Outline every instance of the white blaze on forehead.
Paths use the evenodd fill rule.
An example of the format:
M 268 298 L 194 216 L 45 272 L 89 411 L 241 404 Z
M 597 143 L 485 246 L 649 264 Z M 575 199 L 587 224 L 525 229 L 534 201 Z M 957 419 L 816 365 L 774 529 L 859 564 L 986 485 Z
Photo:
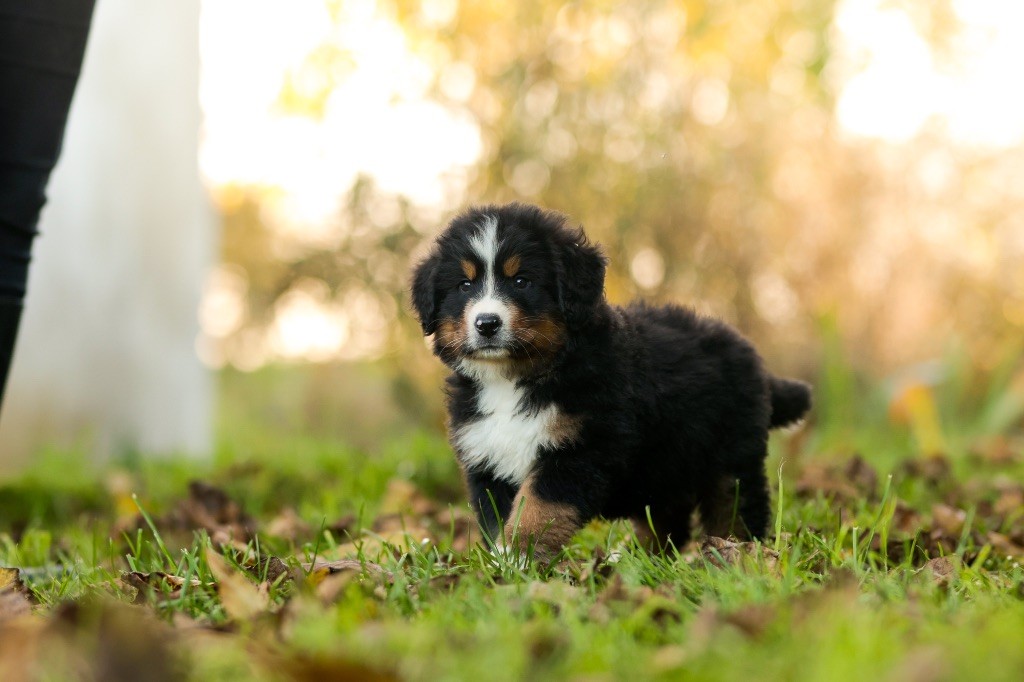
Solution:
M 480 225 L 480 230 L 470 238 L 470 245 L 484 264 L 489 277 L 493 277 L 493 268 L 499 246 L 497 233 L 498 223 L 497 217 L 492 215 L 486 215 Z
M 509 307 L 496 293 L 496 278 L 497 256 L 500 245 L 498 237 L 498 218 L 493 215 L 486 215 L 481 223 L 479 231 L 472 236 L 469 241 L 470 246 L 484 265 L 484 276 L 482 294 L 466 311 L 466 322 L 471 338 L 475 332 L 475 321 L 480 314 L 497 314 L 501 319 L 503 325 L 507 325 L 510 315 Z

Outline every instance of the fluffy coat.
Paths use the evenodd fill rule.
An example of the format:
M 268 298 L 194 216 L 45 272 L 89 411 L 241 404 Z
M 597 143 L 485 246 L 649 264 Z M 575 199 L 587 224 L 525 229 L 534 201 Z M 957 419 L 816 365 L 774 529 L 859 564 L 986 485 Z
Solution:
M 565 216 L 525 204 L 474 207 L 454 219 L 413 273 L 412 302 L 425 334 L 434 334 L 433 351 L 453 371 L 447 382 L 450 439 L 466 479 L 470 500 L 484 531 L 494 540 L 534 545 L 539 556 L 553 556 L 583 524 L 595 517 L 632 519 L 638 534 L 651 544 L 680 546 L 689 539 L 692 513 L 697 509 L 706 534 L 762 537 L 768 529 L 770 500 L 764 466 L 769 429 L 798 421 L 811 406 L 808 385 L 769 375 L 751 344 L 727 325 L 680 306 L 608 305 L 603 293 L 606 258 L 581 230 L 568 227 Z

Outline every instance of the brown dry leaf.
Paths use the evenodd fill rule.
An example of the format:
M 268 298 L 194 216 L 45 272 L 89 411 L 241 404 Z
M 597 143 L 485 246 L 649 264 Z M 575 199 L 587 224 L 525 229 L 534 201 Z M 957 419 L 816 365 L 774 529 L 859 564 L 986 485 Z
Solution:
M 424 516 L 434 514 L 439 510 L 436 502 L 428 498 L 410 481 L 396 478 L 389 481 L 388 486 L 380 507 L 380 515 L 403 514 L 411 514 L 417 516 Z
M 897 498 L 892 520 L 892 528 L 903 533 L 914 534 L 920 531 L 923 526 L 923 520 L 919 512 L 901 500 Z
M 16 589 L 23 589 L 24 586 L 20 578 L 20 568 L 0 567 L 0 590 L 9 588 Z
M 992 507 L 993 513 L 1005 520 L 1014 516 L 1024 514 L 1024 488 L 1017 487 L 1002 491 Z
M 159 601 L 165 601 L 180 598 L 186 583 L 185 578 L 163 572 L 144 573 L 135 571 L 122 574 L 121 581 L 138 591 L 134 603 L 144 603 L 147 595 L 154 594 Z M 200 588 L 204 585 L 199 579 L 193 578 L 188 581 L 189 588 Z
M 772 573 L 778 571 L 778 553 L 771 549 L 753 542 L 740 542 L 712 536 L 707 536 L 700 547 L 700 556 L 705 560 L 716 567 L 723 568 L 729 565 L 747 567 L 763 567 Z
M 255 521 L 233 500 L 221 489 L 201 481 L 192 481 L 189 485 L 189 497 L 178 505 L 164 521 L 170 525 L 191 530 L 206 529 L 216 544 L 229 544 L 233 541 L 244 542 L 253 538 L 256 528 Z
M 477 521 L 473 514 L 466 509 L 459 507 L 451 507 L 439 511 L 435 514 L 433 520 L 437 527 L 437 537 L 441 539 L 451 538 L 451 551 L 461 553 L 468 551 L 475 541 L 474 535 L 477 529 Z
M 958 509 L 945 504 L 940 503 L 932 506 L 932 513 L 934 522 L 938 529 L 948 536 L 958 540 L 964 528 L 967 514 L 964 510 Z
M 382 568 L 379 564 L 349 559 L 342 559 L 337 561 L 309 563 L 303 563 L 302 567 L 307 571 L 304 584 L 315 589 L 318 598 L 325 604 L 334 603 L 350 584 L 359 580 L 365 575 L 378 584 L 394 582 L 394 574 Z
M 350 513 L 343 516 L 325 526 L 325 530 L 331 533 L 337 540 L 348 536 L 354 535 L 357 529 L 356 526 L 358 519 L 355 514 Z
M 53 633 L 68 642 L 68 651 L 82 659 L 78 665 L 83 673 L 79 678 L 118 682 L 126 682 L 143 679 L 169 682 L 180 677 L 174 653 L 170 645 L 177 635 L 171 628 L 157 618 L 151 610 L 131 607 L 109 600 L 86 604 L 68 602 L 58 608 L 52 625 Z
M 1019 545 L 1006 535 L 995 532 L 990 532 L 985 536 L 988 542 L 996 552 L 1003 556 L 1019 560 L 1024 558 L 1024 546 Z
M 362 663 L 340 658 L 301 656 L 295 656 L 276 663 L 271 667 L 287 671 L 287 678 L 296 682 L 320 682 L 325 679 L 334 682 L 396 682 L 400 679 L 394 671 L 372 668 Z
M 952 466 L 947 456 L 935 454 L 920 458 L 907 460 L 901 466 L 899 471 L 908 477 L 920 478 L 933 487 L 936 487 L 949 480 L 952 473 Z
M 209 567 L 218 584 L 218 593 L 225 611 L 230 618 L 239 621 L 248 621 L 268 611 L 270 605 L 268 589 L 265 583 L 258 587 L 254 585 L 240 572 L 231 567 L 222 555 L 208 547 L 206 554 L 206 559 Z
M 279 558 L 275 556 L 264 556 L 246 564 L 243 568 L 255 579 L 273 584 L 282 576 L 289 576 L 291 572 L 287 565 Z
M 0 623 L 30 613 L 33 603 L 30 594 L 20 578 L 20 568 L 0 568 Z
M 49 618 L 23 618 L 0 626 L 0 680 L 7 682 L 26 682 L 37 680 L 101 680 L 105 682 L 126 682 L 145 679 L 159 682 L 180 679 L 181 671 L 170 644 L 176 637 L 175 631 L 157 619 L 151 609 L 141 609 L 103 598 L 86 602 L 66 602 L 57 607 Z
M 348 558 L 359 556 L 365 556 L 377 559 L 384 554 L 389 554 L 397 558 L 414 545 L 423 548 L 435 542 L 434 534 L 428 529 L 421 526 L 407 526 L 399 517 L 388 517 L 388 521 L 379 525 L 381 529 L 367 532 L 366 535 L 346 544 L 339 545 L 333 552 Z
M 308 572 L 307 583 L 312 579 L 314 585 L 316 580 L 311 577 L 317 576 L 321 579 L 329 575 L 349 571 L 363 571 L 376 576 L 380 576 L 389 581 L 394 580 L 394 575 L 378 564 L 373 562 L 350 559 L 342 559 L 333 561 L 320 561 L 313 563 L 305 562 L 301 564 L 302 568 Z
M 267 535 L 293 541 L 303 538 L 309 537 L 312 532 L 310 525 L 304 521 L 292 507 L 285 507 L 266 526 L 265 531 Z
M 820 494 L 828 498 L 834 498 L 841 501 L 851 500 L 857 498 L 857 490 L 852 484 L 840 477 L 837 467 L 821 462 L 810 462 L 803 468 L 795 485 L 796 495 L 805 498 L 813 498 Z
M 796 483 L 795 489 L 798 496 L 812 498 L 818 495 L 843 501 L 847 501 L 864 497 L 874 498 L 877 493 L 878 475 L 875 469 L 860 455 L 855 455 L 842 464 L 817 461 L 810 462 L 805 465 Z
M 0 680 L 7 682 L 33 682 L 41 677 L 36 662 L 46 624 L 43 619 L 33 618 L 19 618 L 4 622 L 4 617 L 0 615 Z M 4 592 L 0 590 L 0 613 L 4 610 L 2 605 Z
M 969 453 L 973 458 L 986 463 L 999 466 L 1012 464 L 1021 460 L 1024 453 L 1024 447 L 1019 442 L 1015 442 L 1004 436 L 996 436 L 978 443 Z
M 955 555 L 946 555 L 948 556 L 937 557 L 928 561 L 922 570 L 927 570 L 932 576 L 936 583 L 943 586 L 947 585 L 952 581 L 960 567 L 962 561 Z
M 593 549 L 588 560 L 578 570 L 576 576 L 576 580 L 581 583 L 591 581 L 600 582 L 608 579 L 614 572 L 616 564 L 618 560 L 618 552 L 609 557 L 602 548 L 598 546 Z
M 851 482 L 863 496 L 872 497 L 876 496 L 878 485 L 878 474 L 874 467 L 869 464 L 861 455 L 857 454 L 848 461 L 843 468 L 843 474 L 847 480 Z
M 760 637 L 777 618 L 777 610 L 773 607 L 766 605 L 751 604 L 721 616 L 724 622 L 735 627 L 745 635 L 752 638 Z

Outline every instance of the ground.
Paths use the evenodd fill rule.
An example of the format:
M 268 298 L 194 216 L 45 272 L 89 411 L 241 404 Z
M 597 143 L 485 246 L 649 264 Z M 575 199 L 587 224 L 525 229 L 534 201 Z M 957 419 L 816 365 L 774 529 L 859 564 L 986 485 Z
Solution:
M 927 391 L 888 401 L 886 408 L 849 414 L 835 408 L 825 389 L 817 418 L 801 431 L 774 437 L 769 465 L 774 485 L 775 529 L 764 544 L 714 538 L 652 554 L 632 544 L 624 523 L 594 522 L 577 535 L 559 560 L 548 566 L 496 557 L 479 541 L 449 449 L 439 434 L 402 435 L 377 448 L 350 450 L 331 440 L 280 432 L 254 423 L 227 428 L 214 462 L 204 463 L 125 457 L 97 469 L 85 466 L 81 452 L 44 454 L 30 472 L 0 485 L 0 632 L 0 679 L 386 680 L 709 679 L 863 680 L 1020 679 L 1024 668 L 1024 449 L 1011 424 L 995 433 L 937 424 Z

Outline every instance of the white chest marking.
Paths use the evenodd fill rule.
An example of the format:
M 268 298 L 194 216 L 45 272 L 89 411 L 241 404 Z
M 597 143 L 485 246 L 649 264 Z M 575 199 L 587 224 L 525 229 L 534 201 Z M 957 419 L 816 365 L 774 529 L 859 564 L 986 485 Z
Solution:
M 453 440 L 465 466 L 478 469 L 488 469 L 498 477 L 519 485 L 525 480 L 542 447 L 551 447 L 558 444 L 560 436 L 557 426 L 560 411 L 552 404 L 536 412 L 522 410 L 523 391 L 514 382 L 491 373 L 481 385 L 477 400 L 480 417 L 459 427 L 453 434 Z

